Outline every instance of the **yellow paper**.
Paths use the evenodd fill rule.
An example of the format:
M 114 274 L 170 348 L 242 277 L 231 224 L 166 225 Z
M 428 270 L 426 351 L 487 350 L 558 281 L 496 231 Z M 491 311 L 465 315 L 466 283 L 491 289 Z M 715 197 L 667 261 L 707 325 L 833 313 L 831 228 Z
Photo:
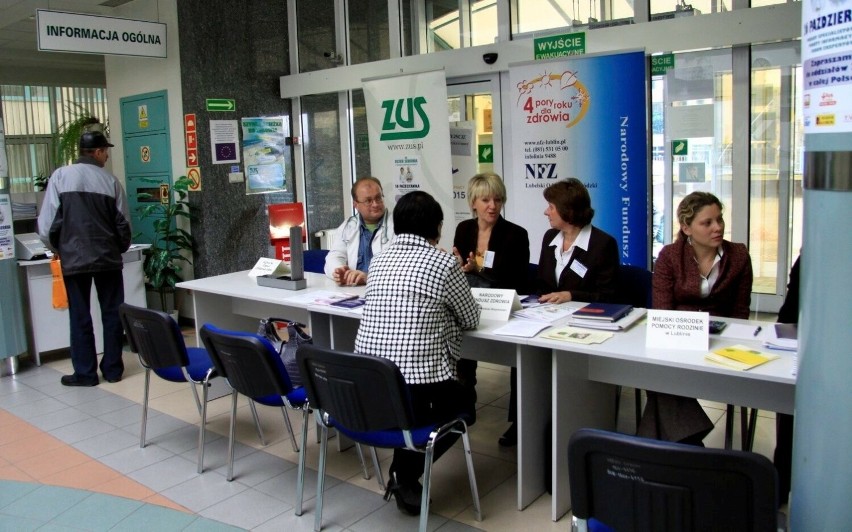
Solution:
M 734 345 L 714 350 L 706 355 L 706 360 L 729 367 L 742 370 L 748 370 L 771 360 L 779 358 L 779 356 L 760 352 L 742 345 Z

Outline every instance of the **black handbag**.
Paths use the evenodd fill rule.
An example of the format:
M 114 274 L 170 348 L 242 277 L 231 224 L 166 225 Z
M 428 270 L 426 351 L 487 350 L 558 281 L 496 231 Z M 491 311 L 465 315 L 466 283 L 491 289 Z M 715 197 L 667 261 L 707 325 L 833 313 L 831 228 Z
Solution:
M 292 383 L 294 387 L 301 386 L 302 382 L 296 359 L 296 352 L 302 344 L 312 344 L 312 338 L 305 330 L 305 325 L 299 322 L 273 317 L 260 320 L 258 334 L 267 339 L 275 348 L 282 360 Z M 287 337 L 286 341 L 280 337 L 279 330 L 287 328 Z

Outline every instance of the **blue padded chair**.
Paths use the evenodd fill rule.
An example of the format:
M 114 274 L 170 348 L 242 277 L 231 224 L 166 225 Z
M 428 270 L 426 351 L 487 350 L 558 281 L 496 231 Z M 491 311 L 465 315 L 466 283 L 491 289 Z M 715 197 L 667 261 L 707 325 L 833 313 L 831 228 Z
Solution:
M 772 463 L 764 456 L 748 452 L 704 448 L 591 429 L 580 429 L 572 435 L 568 445 L 569 478 L 574 530 L 616 530 L 620 532 L 667 530 L 678 531 L 712 530 L 766 532 L 777 530 L 784 520 L 779 520 L 776 471 Z
M 652 273 L 645 268 L 629 265 L 620 265 L 617 278 L 615 302 L 624 304 L 628 304 L 638 308 L 652 308 Z M 637 429 L 642 415 L 642 392 L 638 387 L 635 391 L 635 419 Z M 622 386 L 616 386 L 615 417 L 617 425 Z
M 383 448 L 404 448 L 425 454 L 419 531 L 426 532 L 429 509 L 434 442 L 451 433 L 460 433 L 462 437 L 476 520 L 481 522 L 482 516 L 466 425 L 462 416 L 454 419 L 441 426 L 415 426 L 407 386 L 399 369 L 393 362 L 385 358 L 330 350 L 306 344 L 297 351 L 297 360 L 310 403 L 321 426 L 321 444 L 318 473 L 315 525 L 316 532 L 321 529 L 328 428 L 332 427 L 354 441 L 369 446 Z M 301 516 L 303 495 L 299 490 L 296 514 Z
M 200 330 L 201 338 L 219 375 L 224 377 L 232 389 L 232 397 L 228 453 L 228 466 L 227 481 L 234 480 L 233 470 L 235 433 L 237 402 L 237 395 L 242 394 L 255 403 L 281 408 L 287 430 L 293 443 L 295 451 L 299 451 L 290 421 L 284 407 L 300 411 L 303 419 L 301 450 L 305 449 L 307 434 L 309 409 L 304 388 L 294 388 L 281 358 L 269 341 L 257 334 L 244 332 L 223 330 L 206 323 Z M 300 468 L 297 484 L 299 490 L 303 481 L 305 452 L 300 452 Z
M 192 347 L 187 348 L 177 322 L 169 314 L 155 310 L 137 307 L 125 303 L 120 306 L 119 314 L 132 351 L 137 353 L 141 364 L 145 370 L 145 381 L 140 438 L 140 449 L 146 446 L 146 431 L 151 371 L 164 380 L 178 383 L 189 382 L 201 418 L 198 447 L 198 474 L 203 471 L 204 448 L 206 429 L 206 413 L 207 395 L 210 379 L 217 376 L 211 360 L 206 350 L 202 348 Z M 196 385 L 202 386 L 202 399 L 198 395 Z
M 303 251 L 304 269 L 305 272 L 324 273 L 325 260 L 328 250 L 322 249 L 311 249 Z

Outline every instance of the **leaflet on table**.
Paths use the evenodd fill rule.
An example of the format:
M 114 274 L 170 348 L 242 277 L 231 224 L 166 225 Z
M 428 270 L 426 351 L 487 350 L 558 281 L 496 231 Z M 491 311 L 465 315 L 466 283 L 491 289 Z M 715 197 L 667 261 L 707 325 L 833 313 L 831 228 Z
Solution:
M 331 305 L 337 302 L 358 299 L 360 295 L 356 294 L 327 290 L 315 290 L 288 298 L 286 298 L 288 301 L 308 304 L 327 305 Z
M 758 351 L 742 345 L 734 345 L 713 350 L 705 355 L 705 360 L 730 368 L 741 370 L 748 370 L 765 363 L 779 358 L 779 356 Z
M 540 332 L 550 326 L 547 322 L 524 319 L 510 319 L 506 324 L 492 331 L 496 335 L 510 336 L 530 338 L 534 337 Z
M 577 306 L 569 303 L 563 303 L 561 304 L 543 304 L 536 306 L 521 309 L 513 312 L 512 317 L 521 318 L 549 323 L 553 323 L 569 316 L 576 310 Z
M 585 319 L 579 318 L 573 315 L 568 320 L 570 325 L 581 328 L 614 331 L 620 331 L 625 330 L 641 319 L 646 314 L 646 309 L 640 308 L 635 308 L 629 313 L 618 320 L 613 322 L 591 319 Z
M 614 335 L 610 332 L 596 332 L 568 326 L 551 329 L 543 334 L 539 337 L 581 344 L 595 344 L 604 342 Z

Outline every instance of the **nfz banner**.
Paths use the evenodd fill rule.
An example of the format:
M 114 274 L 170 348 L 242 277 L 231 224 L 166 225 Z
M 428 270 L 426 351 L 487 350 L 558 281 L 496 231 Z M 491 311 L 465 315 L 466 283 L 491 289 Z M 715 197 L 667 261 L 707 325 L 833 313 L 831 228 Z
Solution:
M 648 262 L 648 201 L 645 58 L 643 51 L 615 55 L 589 56 L 511 66 L 510 75 L 512 91 L 511 112 L 513 147 L 509 204 L 524 205 L 524 209 L 516 209 L 513 222 L 528 228 L 531 245 L 531 260 L 538 261 L 542 236 L 549 226 L 543 212 L 547 206 L 542 190 L 559 180 L 575 176 L 589 189 L 595 214 L 592 224 L 612 235 L 619 243 L 621 263 L 646 267 Z
M 453 205 L 453 188 L 446 83 L 443 70 L 364 81 L 364 91 L 368 125 L 372 174 L 382 181 L 387 208 L 391 210 L 399 197 L 413 190 L 422 190 L 434 196 L 443 209 L 444 221 L 440 245 L 446 249 L 451 249 L 456 224 Z

